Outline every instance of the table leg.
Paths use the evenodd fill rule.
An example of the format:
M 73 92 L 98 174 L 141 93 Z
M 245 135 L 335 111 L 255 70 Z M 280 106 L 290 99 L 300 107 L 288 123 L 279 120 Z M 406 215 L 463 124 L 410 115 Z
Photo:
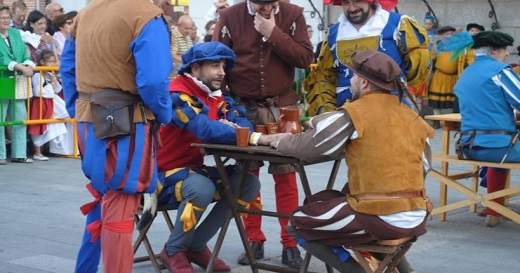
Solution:
M 450 126 L 446 124 L 443 123 L 442 136 L 442 143 L 441 150 L 442 154 L 449 154 L 450 131 Z M 447 198 L 448 190 L 447 185 L 440 183 L 440 191 L 439 206 L 441 207 L 446 206 L 447 202 Z M 446 176 L 448 175 L 449 167 L 448 162 L 441 162 L 441 168 L 440 173 L 441 173 Z M 444 213 L 446 212 L 440 213 L 439 218 L 440 221 L 445 221 L 446 219 L 446 213 Z
M 237 210 L 237 195 L 239 191 L 235 194 L 232 190 L 229 181 L 228 177 L 225 170 L 224 164 L 219 154 L 215 153 L 213 156 L 223 184 L 225 192 L 227 196 L 228 204 L 230 208 L 230 212 L 227 219 L 220 232 L 225 234 L 219 234 L 219 238 L 215 247 L 216 252 L 214 252 L 212 258 L 212 262 L 217 256 L 214 254 L 219 252 L 221 246 L 230 221 L 230 216 L 234 217 L 246 254 L 250 261 L 250 266 L 253 273 L 259 273 L 258 269 L 256 266 L 256 260 L 254 256 L 251 248 L 239 213 Z M 240 190 L 241 189 L 247 175 L 247 172 L 251 163 L 250 161 L 245 161 L 243 167 L 242 173 L 240 179 L 238 190 Z M 212 272 L 207 269 L 206 272 Z M 211 263 L 212 268 L 213 263 Z
M 339 159 L 334 161 L 333 167 L 330 175 L 329 178 L 326 189 L 328 190 L 333 188 L 339 169 L 341 161 L 341 159 Z

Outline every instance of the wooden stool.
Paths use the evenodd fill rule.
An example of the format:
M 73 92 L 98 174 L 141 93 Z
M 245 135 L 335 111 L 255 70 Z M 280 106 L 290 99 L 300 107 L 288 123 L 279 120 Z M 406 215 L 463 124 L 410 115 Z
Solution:
M 139 234 L 135 241 L 133 245 L 134 255 L 137 251 L 142 243 L 143 243 L 146 249 L 148 256 L 134 257 L 134 264 L 143 262 L 150 261 L 156 273 L 161 273 L 161 270 L 166 269 L 162 262 L 159 254 L 155 254 L 153 250 L 150 242 L 147 236 L 147 232 L 148 232 L 157 215 L 155 215 L 153 219 L 143 228 L 139 232 Z M 170 233 L 173 229 L 173 223 L 168 213 L 169 210 L 173 210 L 177 208 L 173 208 L 163 207 L 165 208 L 157 207 L 157 214 L 161 213 L 163 216 L 170 231 Z M 134 221 L 136 225 L 139 223 L 140 217 L 142 214 L 142 208 L 139 208 L 135 214 Z
M 367 273 L 382 273 L 380 272 L 391 273 L 396 272 L 396 266 L 404 256 L 416 239 L 416 237 L 406 237 L 401 239 L 389 240 L 382 240 L 370 243 L 350 246 L 345 246 L 345 248 L 351 249 L 355 255 L 359 263 Z M 362 254 L 361 251 L 383 254 L 384 258 L 379 264 L 379 266 L 374 271 L 369 265 L 369 264 Z

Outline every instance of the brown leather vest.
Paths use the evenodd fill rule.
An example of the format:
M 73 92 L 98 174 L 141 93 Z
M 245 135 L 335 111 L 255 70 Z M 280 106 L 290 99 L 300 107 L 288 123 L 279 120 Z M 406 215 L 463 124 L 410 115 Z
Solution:
M 378 194 L 391 194 L 391 193 L 424 191 L 424 174 L 422 157 L 427 137 L 433 137 L 434 131 L 425 121 L 404 104 L 399 104 L 399 98 L 386 92 L 372 91 L 362 95 L 358 100 L 342 107 L 350 114 L 358 135 L 345 149 L 350 193 L 347 197 L 347 201 L 354 210 L 367 214 L 378 215 L 386 215 L 406 211 L 426 209 L 425 199 L 421 196 L 409 198 L 395 198 L 364 200 L 357 200 L 355 195 Z

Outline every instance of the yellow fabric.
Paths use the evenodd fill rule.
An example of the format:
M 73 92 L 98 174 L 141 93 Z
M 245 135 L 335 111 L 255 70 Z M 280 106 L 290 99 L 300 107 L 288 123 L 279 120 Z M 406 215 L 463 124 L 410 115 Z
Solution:
M 411 18 L 404 15 L 400 25 L 399 31 L 405 35 L 407 51 L 400 42 L 399 46 L 402 57 L 403 56 L 406 69 L 405 74 L 408 86 L 415 89 L 419 88 L 426 83 L 431 73 L 431 56 L 428 49 L 429 41 L 426 29 L 420 26 L 418 22 Z M 423 43 L 419 43 L 416 37 L 416 31 L 418 31 L 424 40 Z
M 398 30 L 405 35 L 406 42 L 406 46 L 403 46 L 402 41 L 398 41 L 398 47 L 404 61 L 406 69 L 405 74 L 407 80 L 408 86 L 417 89 L 426 85 L 431 72 L 431 57 L 430 53 L 427 49 L 429 42 L 426 30 L 419 25 L 415 20 L 406 16 L 403 16 Z M 307 92 L 308 112 L 310 116 L 317 115 L 321 107 L 321 113 L 333 111 L 337 109 L 336 102 L 337 72 L 335 67 L 333 55 L 328 44 L 328 36 L 326 36 L 322 44 L 321 50 L 317 61 L 318 63 L 316 69 L 312 70 L 304 82 L 304 87 Z M 362 49 L 371 49 L 376 50 L 378 47 L 378 36 L 374 37 L 367 37 L 346 41 L 337 41 L 337 47 L 334 49 L 337 53 L 342 63 L 350 64 L 350 56 L 352 52 Z M 416 30 L 424 40 L 423 44 L 419 42 L 416 37 Z
M 458 66 L 457 77 L 461 77 L 460 76 L 465 68 L 470 65 L 475 61 L 475 54 L 473 49 L 469 49 L 465 51 L 464 54 L 461 54 L 458 59 Z
M 195 212 L 196 211 L 203 212 L 205 209 L 194 206 L 192 202 L 187 202 L 185 207 L 180 217 L 180 221 L 183 222 L 183 228 L 184 232 L 186 232 L 193 228 L 196 224 L 197 222 L 197 218 Z
M 181 191 L 184 177 L 182 177 L 175 185 L 175 196 L 177 201 L 181 202 L 183 199 Z M 169 177 L 176 174 L 177 173 L 186 169 L 187 168 L 175 168 L 165 173 L 165 177 Z M 190 169 L 189 168 L 188 174 L 193 174 L 196 172 Z M 162 191 L 162 187 L 161 185 L 161 189 Z
M 328 45 L 328 36 L 325 36 L 318 59 L 318 65 L 312 70 L 304 81 L 304 89 L 307 91 L 308 113 L 311 116 L 317 115 L 321 106 L 322 108 L 322 112 L 329 112 L 337 109 L 336 104 L 337 71 L 333 66 L 334 60 L 333 56 Z
M 519 76 L 520 74 L 520 66 L 517 66 L 513 68 L 513 71 L 517 73 Z
M 430 100 L 441 101 L 449 101 L 453 102 L 455 98 L 454 96 L 446 96 L 453 93 L 453 88 L 457 81 L 459 72 L 458 74 L 459 61 L 450 61 L 450 59 L 454 53 L 452 52 L 440 52 L 435 59 L 435 69 L 429 86 L 429 90 L 438 94 L 429 93 L 428 97 Z
M 343 40 L 337 41 L 337 45 L 335 49 L 336 55 L 338 56 L 338 60 L 342 63 L 347 66 L 351 66 L 352 64 L 351 57 L 354 53 L 358 51 L 373 50 L 377 50 L 379 46 L 379 36 L 370 36 L 368 37 L 364 37 L 352 40 Z
M 249 203 L 247 203 L 247 202 L 240 199 L 239 200 L 238 198 L 237 203 L 240 205 L 246 208 L 249 208 Z M 246 213 L 241 213 L 242 218 L 243 217 L 247 217 L 248 214 Z
M 358 134 L 357 138 L 352 140 L 345 148 L 350 193 L 347 197 L 347 201 L 355 211 L 375 215 L 386 215 L 400 212 L 420 209 L 425 210 L 427 205 L 422 197 L 384 200 L 370 200 L 358 201 L 353 197 L 358 194 L 375 193 L 385 193 L 424 190 L 424 176 L 422 156 L 423 150 L 426 144 L 426 137 L 434 137 L 434 131 L 428 124 L 406 105 L 400 102 L 397 96 L 392 95 L 387 92 L 372 91 L 363 94 L 357 101 L 341 106 L 347 111 L 351 118 Z M 403 150 L 399 147 L 408 147 Z
M 201 106 L 197 106 L 197 101 L 189 95 L 183 93 L 179 95 L 180 99 L 187 103 L 190 107 L 196 114 L 200 114 L 201 110 L 203 109 L 199 107 Z M 187 123 L 189 120 L 188 116 L 183 112 L 183 109 L 177 107 L 176 111 L 176 115 L 178 119 L 184 123 Z
M 261 198 L 257 196 L 253 201 L 248 204 L 247 204 L 246 208 L 249 209 L 253 207 L 254 208 L 259 209 L 257 210 L 261 210 L 263 209 L 263 205 L 261 203 Z

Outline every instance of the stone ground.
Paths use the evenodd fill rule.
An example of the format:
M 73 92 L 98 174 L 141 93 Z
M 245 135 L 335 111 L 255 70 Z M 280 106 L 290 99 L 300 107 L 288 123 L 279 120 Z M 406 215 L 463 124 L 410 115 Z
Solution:
M 0 273 L 73 273 L 78 248 L 84 227 L 84 218 L 78 208 L 92 199 L 84 187 L 86 180 L 81 172 L 80 161 L 75 159 L 52 158 L 47 162 L 35 162 L 31 164 L 19 164 L 11 163 L 5 166 L 0 166 L 0 214 L 0 229 L 2 233 L 0 241 Z M 418 273 L 450 272 L 467 273 L 508 273 L 519 272 L 520 264 L 520 225 L 506 219 L 496 228 L 487 228 L 484 224 L 484 219 L 463 208 L 449 213 L 446 222 L 440 222 L 436 216 L 430 219 L 427 225 L 428 233 L 421 237 L 409 251 L 408 258 Z M 235 224 L 231 224 L 219 256 L 230 265 L 234 273 L 251 272 L 250 267 L 237 265 L 236 258 L 243 250 Z M 275 219 L 264 218 L 263 228 L 268 240 L 265 246 L 266 261 L 281 265 L 281 246 L 279 242 L 279 225 Z M 331 166 L 330 162 L 306 167 L 313 192 L 324 188 Z M 160 217 L 149 232 L 150 240 L 158 253 L 168 236 L 167 227 Z M 266 209 L 274 210 L 273 181 L 263 170 L 261 174 L 263 195 Z M 439 183 L 429 177 L 426 182 L 427 191 L 433 201 L 437 203 L 439 196 Z M 149 262 L 134 266 L 134 273 L 154 272 Z M 318 272 L 325 272 L 325 266 L 314 258 L 311 262 L 311 270 Z M 346 167 L 342 166 L 335 186 L 339 189 L 345 180 Z M 510 207 L 520 213 L 520 197 L 515 197 L 510 200 Z M 437 138 L 432 140 L 433 151 L 440 151 L 440 130 L 436 130 Z M 450 202 L 460 200 L 464 197 L 451 190 L 449 196 Z M 520 185 L 520 178 L 518 173 L 512 172 L 512 185 Z M 467 170 L 467 166 L 452 165 L 451 170 Z M 435 164 L 433 168 L 438 168 L 440 164 Z M 144 248 L 138 252 L 144 254 Z

